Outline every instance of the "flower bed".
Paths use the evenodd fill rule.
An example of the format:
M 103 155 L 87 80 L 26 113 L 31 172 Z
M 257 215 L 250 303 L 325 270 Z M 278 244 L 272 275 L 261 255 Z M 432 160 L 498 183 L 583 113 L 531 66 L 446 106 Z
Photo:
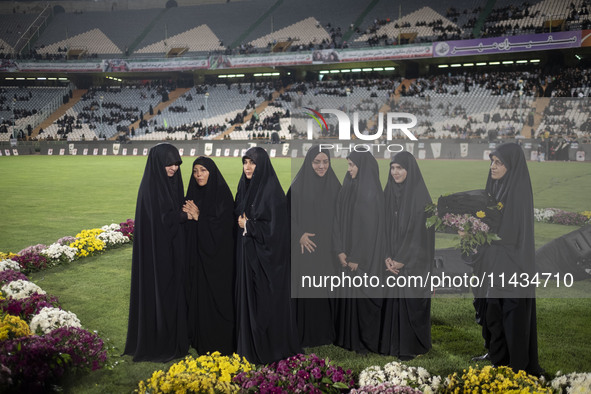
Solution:
M 133 221 L 129 220 L 121 225 L 112 224 L 99 229 L 83 230 L 74 237 L 64 237 L 48 247 L 40 244 L 26 248 L 17 253 L 0 253 L 0 391 L 9 390 L 16 392 L 46 392 L 67 372 L 86 372 L 102 368 L 107 362 L 107 351 L 102 339 L 96 334 L 83 329 L 80 321 L 74 313 L 62 309 L 57 298 L 46 294 L 40 287 L 29 281 L 25 274 L 61 264 L 69 263 L 80 258 L 96 254 L 131 241 L 133 237 Z
M 544 208 L 540 209 L 534 208 L 534 219 L 539 222 L 566 225 L 582 226 L 591 223 L 591 211 L 585 211 L 581 213 L 571 212 L 555 208 Z

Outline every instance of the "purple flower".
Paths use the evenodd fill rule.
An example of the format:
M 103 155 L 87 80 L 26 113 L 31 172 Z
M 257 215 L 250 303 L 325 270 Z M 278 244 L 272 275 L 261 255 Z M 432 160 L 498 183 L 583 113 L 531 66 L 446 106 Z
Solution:
M 0 302 L 0 309 L 5 312 L 11 315 L 18 316 L 25 321 L 30 322 L 30 320 L 34 315 L 38 313 L 45 307 L 60 307 L 57 297 L 44 294 L 33 293 L 35 294 L 19 300 L 10 298 Z
M 22 280 L 27 280 L 29 279 L 25 275 L 18 271 L 10 270 L 3 270 L 5 271 L 0 271 L 0 286 L 1 286 L 9 282 L 21 279 Z
M 317 367 L 312 369 L 311 374 L 314 379 L 320 379 L 322 374 L 321 373 L 320 369 Z

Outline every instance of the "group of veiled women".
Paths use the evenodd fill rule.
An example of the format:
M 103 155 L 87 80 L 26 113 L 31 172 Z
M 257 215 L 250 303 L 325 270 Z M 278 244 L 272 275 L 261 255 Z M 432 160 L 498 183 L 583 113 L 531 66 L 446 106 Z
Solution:
M 434 256 L 434 231 L 425 227 L 425 206 L 432 201 L 414 156 L 403 150 L 392 158 L 386 187 L 382 192 L 377 161 L 370 152 L 351 152 L 347 158 L 348 168 L 342 186 L 333 170 L 329 153 L 314 145 L 309 151 L 286 196 L 264 148 L 250 148 L 242 158 L 243 168 L 235 199 L 213 160 L 202 156 L 195 160 L 186 196 L 179 168 L 182 159 L 174 146 L 164 143 L 151 148 L 137 199 L 127 344 L 124 353 L 133 356 L 134 361 L 166 361 L 186 355 L 191 345 L 200 355 L 212 350 L 227 354 L 235 352 L 254 363 L 265 364 L 297 354 L 305 347 L 333 344 L 360 353 L 375 352 L 408 360 L 431 349 L 430 295 L 428 289 L 388 288 L 383 297 L 342 287 L 330 295 L 328 288 L 297 288 L 303 274 L 323 277 L 376 275 L 380 277 L 424 275 L 431 270 Z M 491 154 L 491 169 L 485 189 L 506 206 L 499 232 L 501 240 L 479 251 L 474 259 L 482 270 L 503 268 L 515 272 L 533 271 L 533 209 L 531 185 L 523 151 L 515 144 L 504 144 Z M 506 365 L 539 375 L 538 356 L 534 298 L 509 298 L 490 291 L 479 297 L 478 312 L 490 358 L 495 365 Z M 499 176 L 499 166 L 506 170 Z

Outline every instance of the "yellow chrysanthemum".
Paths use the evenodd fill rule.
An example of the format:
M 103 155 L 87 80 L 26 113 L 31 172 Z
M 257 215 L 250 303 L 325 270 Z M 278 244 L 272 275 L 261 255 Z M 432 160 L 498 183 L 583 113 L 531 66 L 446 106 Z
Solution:
M 484 211 L 477 211 L 476 214 L 477 217 L 482 219 L 482 218 L 486 217 L 486 215 Z
M 0 341 L 22 337 L 32 335 L 29 326 L 26 321 L 22 320 L 20 317 L 7 314 L 0 321 Z

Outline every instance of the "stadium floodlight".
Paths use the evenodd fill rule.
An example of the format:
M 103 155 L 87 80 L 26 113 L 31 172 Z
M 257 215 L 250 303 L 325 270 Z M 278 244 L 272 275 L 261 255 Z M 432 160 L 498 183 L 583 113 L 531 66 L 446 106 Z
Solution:
M 508 61 L 503 61 L 502 64 L 514 64 L 514 61 L 510 60 Z
M 319 71 L 319 74 L 327 74 L 330 72 L 327 70 L 323 70 Z
M 492 65 L 498 65 L 501 63 L 498 61 L 493 61 L 495 62 L 490 62 L 487 64 Z
M 463 66 L 467 67 L 471 67 L 474 66 L 474 63 L 464 63 Z
M 278 72 L 274 72 L 270 74 L 273 76 L 280 76 L 280 73 Z
M 384 71 L 384 68 L 380 67 L 375 67 L 377 68 L 373 68 L 373 71 Z
M 475 64 L 477 65 L 475 66 L 484 66 L 488 64 L 485 62 L 479 62 Z
M 451 64 L 451 67 L 455 68 L 460 67 L 461 67 L 461 64 L 457 63 L 455 64 Z
M 540 61 L 540 59 L 532 59 L 531 58 L 530 63 L 539 63 Z
M 516 64 L 523 64 L 529 62 L 526 60 L 520 60 L 516 61 Z
M 340 70 L 330 70 L 330 73 L 340 73 Z
M 395 67 L 386 67 L 385 66 L 384 71 L 394 71 L 395 69 Z
M 227 75 L 218 75 L 218 78 L 227 78 Z
M 437 68 L 447 68 L 450 66 L 446 64 L 441 64 L 437 66 L 439 67 Z
M 342 68 L 341 73 L 349 73 L 352 71 L 349 69 L 343 69 Z
M 57 80 L 57 78 L 53 77 L 49 77 L 48 80 Z
M 25 78 L 23 77 L 17 77 L 16 80 L 25 80 Z
M 8 80 L 14 80 L 14 78 L 12 77 L 6 77 L 3 79 Z
M 359 72 L 363 71 L 359 68 L 355 68 L 355 69 L 350 70 L 353 72 Z
M 576 54 L 575 53 L 575 57 L 577 60 L 581 60 L 582 58 L 580 55 Z
M 372 68 L 363 68 L 362 71 L 365 72 L 369 72 L 373 70 Z
M 263 75 L 262 73 L 256 73 L 252 75 L 255 77 L 259 77 Z

